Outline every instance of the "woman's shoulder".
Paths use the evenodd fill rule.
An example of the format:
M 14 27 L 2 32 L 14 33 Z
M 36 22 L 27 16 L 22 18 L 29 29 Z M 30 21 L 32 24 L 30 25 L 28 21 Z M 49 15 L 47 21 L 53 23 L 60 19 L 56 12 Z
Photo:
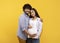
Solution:
M 37 20 L 43 22 L 43 20 L 42 19 L 37 17 Z
M 37 20 L 39 20 L 41 19 L 37 17 Z

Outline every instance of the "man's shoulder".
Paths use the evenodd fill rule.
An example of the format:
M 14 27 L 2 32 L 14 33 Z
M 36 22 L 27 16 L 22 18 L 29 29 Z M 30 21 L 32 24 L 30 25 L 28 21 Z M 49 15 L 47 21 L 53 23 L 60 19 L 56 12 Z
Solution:
M 29 21 L 33 20 L 31 19 L 33 18 L 29 18 Z
M 24 13 L 20 15 L 20 17 L 24 17 L 26 15 Z
M 24 12 L 23 14 L 20 15 L 19 18 L 24 18 L 25 16 Z

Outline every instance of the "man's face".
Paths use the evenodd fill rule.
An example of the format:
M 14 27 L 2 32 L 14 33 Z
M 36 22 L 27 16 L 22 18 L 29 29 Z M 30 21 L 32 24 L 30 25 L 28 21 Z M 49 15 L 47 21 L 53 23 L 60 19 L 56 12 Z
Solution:
M 23 11 L 27 14 L 30 14 L 31 10 L 30 9 L 26 9 Z

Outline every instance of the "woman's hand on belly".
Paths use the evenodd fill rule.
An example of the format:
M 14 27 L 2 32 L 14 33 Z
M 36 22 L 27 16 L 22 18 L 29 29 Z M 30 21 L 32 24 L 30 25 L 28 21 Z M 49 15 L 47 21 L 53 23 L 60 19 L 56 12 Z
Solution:
M 29 34 L 29 35 L 31 38 L 36 36 L 36 34 Z

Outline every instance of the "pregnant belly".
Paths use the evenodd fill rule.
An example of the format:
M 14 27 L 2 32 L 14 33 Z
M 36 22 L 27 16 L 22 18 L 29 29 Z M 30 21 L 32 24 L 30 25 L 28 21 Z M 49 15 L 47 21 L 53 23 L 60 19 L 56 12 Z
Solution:
M 31 34 L 37 34 L 37 29 L 33 28 L 29 29 L 28 28 L 28 32 Z

